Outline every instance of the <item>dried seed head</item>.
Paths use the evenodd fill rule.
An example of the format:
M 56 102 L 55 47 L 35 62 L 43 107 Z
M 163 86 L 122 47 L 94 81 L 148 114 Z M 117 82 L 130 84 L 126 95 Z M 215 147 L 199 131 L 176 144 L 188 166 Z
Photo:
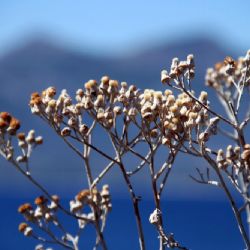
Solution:
M 102 107 L 104 104 L 104 96 L 100 94 L 97 96 L 96 102 L 95 100 L 94 105 L 96 107 Z
M 21 125 L 20 126 L 20 121 L 17 119 L 13 117 L 12 117 L 9 125 L 8 132 L 12 135 L 14 135 L 18 129 L 19 129 Z
M 46 94 L 49 95 L 47 96 L 51 98 L 55 96 L 56 94 L 56 88 L 54 87 L 50 87 L 46 89 Z
M 77 124 L 77 119 L 75 117 L 71 117 L 68 121 L 68 126 L 71 127 L 75 127 Z
M 181 122 L 180 121 L 177 117 L 173 117 L 171 121 L 173 124 L 177 125 Z
M 27 147 L 27 143 L 24 141 L 19 141 L 18 144 L 18 146 L 22 148 L 26 148 Z
M 145 120 L 149 121 L 153 121 L 154 117 L 152 112 L 146 112 L 142 114 L 142 116 Z
M 27 162 L 28 159 L 26 155 L 21 155 L 23 156 L 18 156 L 16 159 L 17 162 L 20 163 Z
M 110 78 L 108 76 L 104 76 L 101 78 L 101 83 L 102 81 L 103 85 L 108 86 Z
M 41 136 L 39 136 L 35 138 L 35 142 L 38 146 L 39 145 L 43 144 L 43 137 Z
M 24 223 L 20 223 L 18 227 L 18 230 L 23 233 L 24 233 L 25 230 L 28 226 L 28 224 L 23 222 Z
M 1 112 L 0 114 L 0 118 L 2 118 L 5 122 L 10 123 L 10 122 L 12 118 L 12 116 L 7 112 Z
M 50 208 L 48 209 L 55 210 L 58 208 L 58 203 L 59 205 L 60 200 L 59 196 L 55 195 L 52 195 L 51 199 L 52 198 L 50 205 L 48 207 Z
M 102 189 L 105 190 L 109 190 L 109 186 L 110 185 L 106 184 L 102 186 Z
M 79 130 L 82 135 L 86 135 L 88 133 L 89 129 L 87 125 L 86 124 L 82 124 L 79 128 Z
M 175 102 L 175 98 L 174 95 L 169 95 L 167 98 L 168 105 L 169 104 L 173 104 Z
M 237 145 L 234 149 L 235 154 L 238 155 L 239 155 L 239 154 L 241 150 L 242 149 L 238 146 Z
M 23 141 L 25 140 L 25 133 L 18 133 L 17 136 L 18 140 Z
M 199 134 L 199 140 L 202 141 L 207 142 L 209 138 L 209 134 L 205 132 L 203 132 Z
M 53 216 L 49 213 L 47 213 L 49 212 L 45 213 L 45 219 L 48 223 L 48 221 L 52 221 L 53 220 Z
M 155 209 L 153 212 L 153 213 L 150 214 L 149 221 L 151 224 L 158 224 L 160 222 L 161 214 L 162 214 L 160 210 L 159 209 Z
M 28 237 L 32 235 L 33 231 L 34 230 L 30 227 L 26 227 L 26 229 L 24 231 L 24 235 Z
M 154 129 L 150 131 L 150 137 L 155 138 L 157 138 L 158 134 L 158 130 L 156 129 Z
M 166 89 L 164 93 L 166 96 L 172 95 L 172 91 L 168 89 Z
M 193 68 L 195 66 L 194 61 L 194 55 L 193 54 L 189 54 L 187 57 L 187 63 L 190 68 Z
M 222 149 L 219 149 L 217 153 L 217 157 L 216 161 L 219 162 L 226 160 L 224 158 L 224 153 Z
M 40 244 L 36 246 L 35 249 L 36 250 L 45 250 L 45 249 L 42 244 Z M 51 250 L 50 248 L 49 250 Z M 48 250 L 48 249 L 47 248 L 47 250 Z
M 34 130 L 30 130 L 26 138 L 26 142 L 29 144 L 31 144 L 35 142 L 35 131 Z
M 59 203 L 60 199 L 58 195 L 52 195 L 52 199 L 54 203 L 55 202 L 57 205 Z
M 80 96 L 81 97 L 85 96 L 84 95 L 84 93 L 83 89 L 79 89 L 76 91 L 76 95 Z
M 194 119 L 196 119 L 198 117 L 198 113 L 194 112 L 191 112 L 188 114 L 189 118 Z
M 90 190 L 86 189 L 81 191 L 77 194 L 76 199 L 77 200 L 83 202 L 89 197 L 91 193 L 90 194 Z
M 65 137 L 70 135 L 71 133 L 71 129 L 68 127 L 66 127 L 62 129 L 61 132 L 61 136 Z
M 208 93 L 204 91 L 203 90 L 200 94 L 199 100 L 203 103 L 207 101 Z
M 180 61 L 180 63 L 178 65 L 178 71 L 182 74 L 188 67 L 189 66 L 187 62 L 185 61 Z
M 125 89 L 127 89 L 128 84 L 126 83 L 128 82 L 121 82 L 121 87 Z
M 128 116 L 133 117 L 135 117 L 136 116 L 138 112 L 136 108 L 132 107 L 133 108 L 130 108 L 128 112 Z M 111 118 L 112 118 L 112 117 L 111 116 Z
M 32 204 L 27 203 L 23 204 L 20 206 L 19 205 L 18 212 L 22 214 L 33 210 L 32 206 L 30 205 Z
M 9 123 L 5 121 L 1 118 L 0 119 L 0 129 L 4 129 L 8 127 Z
M 95 87 L 96 87 L 97 83 L 97 81 L 95 80 L 89 80 L 89 81 L 85 83 L 85 88 L 86 90 L 90 90 Z
M 181 99 L 177 99 L 175 103 L 178 107 L 182 107 L 185 108 L 187 107 L 183 106 L 183 101 Z
M 232 57 L 228 56 L 224 59 L 224 65 L 229 65 L 227 64 L 234 65 L 235 63 L 235 62 Z
M 178 110 L 178 106 L 174 104 L 174 105 L 169 108 L 170 111 L 174 113 L 176 113 Z
M 162 144 L 165 145 L 169 146 L 171 143 L 171 138 L 167 137 L 163 137 L 162 140 Z
M 56 107 L 56 100 L 53 99 L 48 102 L 48 106 L 53 109 Z
M 117 88 L 118 86 L 119 85 L 117 80 L 110 80 L 109 82 L 109 86 L 112 87 Z
M 34 202 L 36 205 L 40 206 L 41 205 L 45 205 L 47 203 L 48 199 L 43 196 L 40 196 L 36 198 Z
M 76 200 L 77 201 L 73 200 L 71 201 L 70 202 L 70 211 L 74 213 L 82 209 L 83 205 L 80 201 Z
M 171 80 L 171 78 L 168 73 L 167 70 L 162 70 L 161 73 L 161 82 L 164 84 L 169 84 Z
M 39 206 L 35 209 L 34 216 L 35 218 L 40 219 L 44 216 L 44 209 L 40 206 Z
M 246 149 L 242 152 L 241 157 L 242 159 L 246 161 L 248 161 L 250 158 L 250 149 Z
M 104 116 L 105 112 L 103 108 L 99 108 L 97 111 L 97 119 L 100 120 L 104 120 L 105 117 Z
M 144 92 L 144 93 L 143 97 L 145 101 L 150 101 L 151 98 L 151 94 L 148 92 Z
M 122 108 L 119 106 L 115 106 L 113 110 L 114 114 L 117 115 L 121 115 L 122 113 Z
M 41 105 L 42 103 L 42 99 L 39 94 L 38 92 L 35 92 L 31 94 L 30 103 L 28 104 L 32 107 L 36 105 L 37 106 Z

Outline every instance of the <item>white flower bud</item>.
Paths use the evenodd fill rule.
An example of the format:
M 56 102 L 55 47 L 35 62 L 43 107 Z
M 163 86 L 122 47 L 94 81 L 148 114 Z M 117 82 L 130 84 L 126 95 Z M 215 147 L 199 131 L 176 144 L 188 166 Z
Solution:
M 42 211 L 40 207 L 38 207 L 35 209 L 34 216 L 36 218 L 42 218 L 43 216 L 43 215 Z
M 22 148 L 27 148 L 27 143 L 24 141 L 18 141 L 18 146 Z
M 158 224 L 160 221 L 161 214 L 162 214 L 160 210 L 159 209 L 155 209 L 151 214 L 149 218 L 149 222 L 152 224 Z
M 70 211 L 74 213 L 81 209 L 82 209 L 83 206 L 81 202 L 77 200 L 75 200 L 77 201 L 73 200 L 71 201 L 70 202 Z
M 62 129 L 61 132 L 61 136 L 66 137 L 64 136 L 69 136 L 71 132 L 71 129 L 68 127 L 66 127 Z
M 113 111 L 115 115 L 119 115 L 122 114 L 122 108 L 119 106 L 115 106 L 113 109 Z
M 16 159 L 16 160 L 18 163 L 27 162 L 27 157 L 25 156 L 18 156 Z
M 26 142 L 29 144 L 31 144 L 35 142 L 35 131 L 34 130 L 30 130 L 26 138 Z
M 30 237 L 33 231 L 31 227 L 26 227 L 24 231 L 24 235 L 28 237 L 29 235 Z

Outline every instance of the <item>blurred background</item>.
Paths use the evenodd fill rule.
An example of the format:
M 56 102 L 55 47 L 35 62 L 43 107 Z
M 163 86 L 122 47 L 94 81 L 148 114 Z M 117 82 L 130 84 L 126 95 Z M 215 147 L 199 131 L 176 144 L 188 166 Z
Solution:
M 0 110 L 10 112 L 22 120 L 23 130 L 35 129 L 38 134 L 42 134 L 46 143 L 35 151 L 32 158 L 32 173 L 50 192 L 59 194 L 66 204 L 80 190 L 86 187 L 87 183 L 83 176 L 83 170 L 81 163 L 67 147 L 50 130 L 40 119 L 31 115 L 28 105 L 30 93 L 41 90 L 49 86 L 55 86 L 59 90 L 66 88 L 72 95 L 89 79 L 99 79 L 104 75 L 136 85 L 140 88 L 149 88 L 162 89 L 160 81 L 160 70 L 170 67 L 171 59 L 176 56 L 184 60 L 189 53 L 194 54 L 196 63 L 196 77 L 192 86 L 198 92 L 204 88 L 204 78 L 206 69 L 230 54 L 234 58 L 244 54 L 250 47 L 249 17 L 250 2 L 246 0 L 239 1 L 169 1 L 165 0 L 153 1 L 117 1 L 111 0 L 103 1 L 29 0 L 0 1 Z M 174 232 L 177 238 L 185 245 L 194 250 L 230 250 L 243 249 L 243 245 L 230 207 L 222 191 L 195 183 L 189 178 L 189 174 L 194 174 L 196 167 L 205 166 L 205 163 L 196 159 L 180 157 L 177 161 L 164 195 L 163 204 L 168 232 Z M 14 250 L 18 245 L 22 249 L 34 249 L 35 241 L 26 239 L 18 232 L 17 227 L 22 218 L 17 213 L 18 204 L 31 201 L 39 192 L 1 158 L 0 160 L 0 236 L 2 250 Z M 105 235 L 111 250 L 122 249 L 138 249 L 137 238 L 131 205 L 123 181 L 118 172 L 113 171 L 112 176 L 103 181 L 110 183 L 114 209 L 111 213 Z M 143 197 L 141 204 L 148 249 L 157 249 L 157 234 L 148 222 L 148 217 L 154 208 L 150 191 L 145 182 L 145 173 L 138 180 L 137 194 Z M 92 163 L 102 169 L 102 162 L 97 157 Z M 225 146 L 226 141 L 217 141 L 216 148 Z M 82 249 L 91 249 L 88 239 Z M 91 237 L 91 231 L 86 233 L 86 238 Z

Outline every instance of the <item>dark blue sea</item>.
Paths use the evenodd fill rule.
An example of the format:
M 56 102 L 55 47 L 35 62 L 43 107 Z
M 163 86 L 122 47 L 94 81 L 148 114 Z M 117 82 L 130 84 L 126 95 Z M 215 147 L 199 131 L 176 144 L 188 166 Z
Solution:
M 192 250 L 240 250 L 244 249 L 243 243 L 230 207 L 227 202 L 214 202 L 189 201 L 164 201 L 162 209 L 165 215 L 164 219 L 165 229 L 169 232 L 174 232 L 175 237 L 182 244 Z M 139 249 L 135 222 L 130 201 L 127 200 L 113 199 L 113 209 L 110 214 L 105 232 L 105 236 L 109 250 L 134 250 Z M 1 197 L 0 216 L 0 240 L 1 238 L 0 250 L 32 250 L 37 243 L 35 240 L 24 237 L 17 229 L 19 223 L 22 222 L 22 216 L 16 212 L 19 205 L 26 201 L 22 199 L 11 199 Z M 150 212 L 154 209 L 153 202 L 149 201 L 141 201 L 140 206 L 142 213 L 147 249 L 152 250 L 158 249 L 157 234 L 152 225 L 149 224 L 148 219 Z M 88 228 L 82 234 L 83 241 L 80 246 L 80 250 L 88 250 L 92 248 L 94 232 L 92 228 Z M 66 216 L 62 216 L 62 223 L 73 232 L 76 230 L 76 223 L 70 218 Z M 52 245 L 53 249 L 62 249 Z M 67 202 L 63 201 L 63 205 L 67 206 Z

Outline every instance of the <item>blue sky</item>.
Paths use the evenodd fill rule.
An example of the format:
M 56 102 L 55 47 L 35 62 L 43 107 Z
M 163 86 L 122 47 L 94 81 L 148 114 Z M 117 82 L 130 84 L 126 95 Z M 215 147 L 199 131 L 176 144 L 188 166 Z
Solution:
M 154 42 L 170 41 L 187 37 L 197 33 L 208 34 L 226 46 L 232 46 L 241 51 L 245 51 L 250 47 L 249 16 L 250 2 L 246 0 L 237 1 L 193 0 L 186 1 L 182 0 L 176 1 L 161 0 L 155 1 L 130 0 L 124 1 L 118 1 L 112 0 L 100 1 L 96 0 L 88 1 L 76 0 L 72 1 L 62 0 L 40 0 L 32 1 L 26 0 L 20 1 L 16 0 L 0 1 L 0 55 L 3 54 L 14 46 L 21 44 L 34 33 L 40 33 L 48 35 L 57 41 L 76 50 L 82 50 L 89 51 L 93 53 L 108 53 L 122 54 L 142 46 L 145 46 Z

